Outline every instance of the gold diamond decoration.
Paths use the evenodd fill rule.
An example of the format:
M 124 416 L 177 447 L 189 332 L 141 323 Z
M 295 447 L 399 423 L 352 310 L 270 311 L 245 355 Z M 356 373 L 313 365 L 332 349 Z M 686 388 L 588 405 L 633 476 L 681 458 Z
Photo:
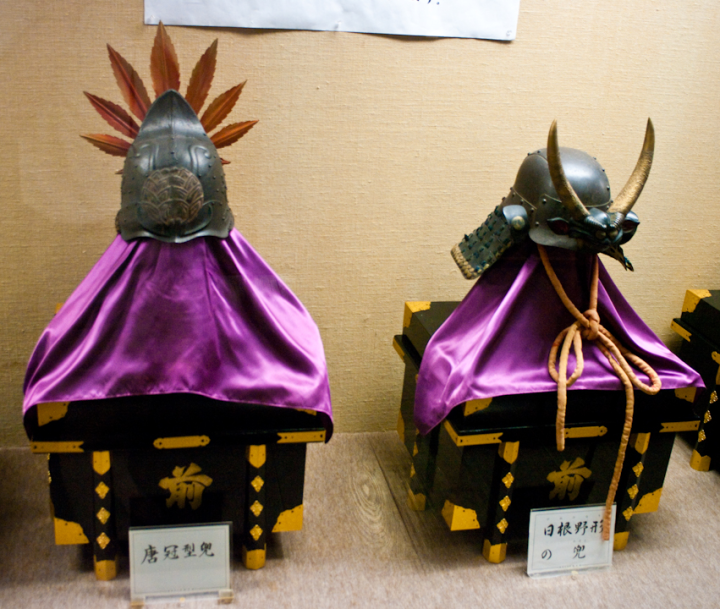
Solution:
M 103 532 L 97 538 L 97 542 L 100 547 L 100 548 L 104 550 L 110 542 L 111 541 L 109 537 Z
M 100 482 L 95 489 L 95 491 L 100 498 L 103 499 L 105 498 L 107 494 L 110 490 L 108 486 L 103 482 Z
M 711 421 L 712 419 L 712 417 L 710 412 L 709 410 L 705 412 L 704 419 L 704 423 L 707 423 Z
M 642 462 L 638 462 L 631 470 L 635 473 L 636 477 L 640 477 L 640 476 L 644 469 L 644 464 L 643 466 Z
M 507 511 L 507 510 L 511 503 L 510 497 L 506 495 L 499 503 L 499 504 L 503 510 L 503 511 Z
M 623 511 L 623 515 L 628 522 L 634 513 L 632 507 L 630 507 Z
M 413 450 L 413 456 L 415 456 L 419 453 L 419 449 L 418 448 L 417 443 L 414 443 Z
M 718 396 L 717 391 L 713 391 L 711 394 L 709 401 L 710 404 L 712 404 L 718 401 Z
M 106 524 L 110 516 L 110 512 L 106 509 L 103 507 L 97 512 L 96 516 L 98 519 L 102 524 Z
M 263 480 L 260 476 L 256 476 L 251 482 L 251 486 L 255 489 L 256 492 L 260 492 L 264 484 Z
M 415 476 L 416 475 L 416 471 L 413 464 L 412 466 L 411 464 L 410 476 L 411 478 Z
M 633 486 L 629 488 L 627 492 L 631 499 L 635 498 L 639 490 L 637 486 L 638 485 L 633 485 Z
M 504 478 L 503 476 L 502 481 L 506 488 L 510 488 L 514 481 L 514 476 L 510 473 L 508 473 Z
M 706 435 L 704 430 L 701 430 L 698 434 L 698 442 L 701 442 L 705 440 L 706 439 Z
M 503 535 L 504 533 L 509 525 L 509 524 L 506 519 L 503 518 L 496 526 Z
M 262 535 L 263 531 L 258 525 L 255 525 L 249 532 L 255 541 L 257 541 L 261 535 Z
M 250 511 L 256 516 L 254 517 L 258 517 L 263 510 L 263 506 L 257 500 L 250 507 Z

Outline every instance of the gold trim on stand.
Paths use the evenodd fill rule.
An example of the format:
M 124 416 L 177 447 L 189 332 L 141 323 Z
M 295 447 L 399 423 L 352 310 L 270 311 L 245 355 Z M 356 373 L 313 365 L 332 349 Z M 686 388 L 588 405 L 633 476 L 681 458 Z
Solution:
M 483 545 L 483 556 L 489 563 L 498 564 L 504 561 L 506 557 L 507 544 L 503 543 L 494 545 L 487 539 L 485 539 Z
M 36 453 L 80 453 L 84 452 L 82 446 L 85 441 L 69 441 L 61 442 L 50 441 L 46 442 L 31 442 L 31 452 Z
M 498 448 L 498 452 L 499 456 L 509 464 L 513 464 L 517 459 L 519 452 L 519 442 L 502 442 Z
M 682 308 L 682 312 L 694 312 L 697 306 L 702 299 L 710 297 L 712 295 L 709 290 L 699 289 L 691 289 L 686 291 Z
M 258 475 L 250 482 L 251 486 L 255 489 L 255 491 L 259 493 L 262 488 L 264 484 L 264 480 Z
M 697 471 L 710 471 L 711 457 L 709 456 L 702 456 L 696 451 L 698 450 L 693 450 L 692 456 L 690 462 L 690 466 Z
M 431 301 L 406 301 L 404 311 L 403 326 L 406 328 L 410 326 L 412 315 L 416 313 L 430 309 L 431 305 Z
M 670 433 L 690 431 L 694 431 L 699 429 L 700 421 L 699 420 L 695 421 L 679 421 L 675 422 L 661 423 L 662 427 L 660 430 L 660 433 Z
M 317 411 L 314 410 L 299 408 L 294 409 L 299 412 L 302 412 L 313 416 L 317 416 Z
M 101 476 L 105 474 L 109 471 L 111 466 L 110 455 L 110 451 L 94 451 L 93 454 L 93 469 L 97 474 Z
M 266 546 L 262 549 L 252 550 L 248 551 L 243 545 L 242 550 L 242 560 L 243 564 L 247 569 L 256 570 L 264 567 L 266 558 Z
M 635 514 L 644 513 L 648 513 L 657 511 L 660 502 L 662 491 L 662 486 L 660 489 L 643 495 L 638 502 L 637 506 L 634 511 Z
M 81 525 L 77 523 L 57 518 L 54 518 L 55 540 L 56 545 L 68 545 L 85 544 L 89 543 L 89 540 L 85 534 Z
M 583 427 L 573 427 L 565 428 L 565 438 L 583 438 L 603 436 L 606 434 L 608 430 L 605 426 L 585 426 Z
M 627 545 L 629 536 L 629 532 L 625 532 L 615 533 L 613 541 L 613 551 L 621 551 L 625 549 Z
M 645 454 L 648 448 L 651 434 L 649 433 L 639 433 L 631 435 L 630 440 L 630 445 L 634 447 L 635 451 L 641 454 Z
M 697 389 L 694 387 L 686 387 L 684 388 L 677 388 L 674 390 L 675 396 L 679 399 L 694 403 L 696 397 Z
M 674 321 L 671 321 L 671 329 L 679 335 L 685 340 L 689 342 L 691 341 L 691 333 L 681 326 Z
M 167 449 L 190 448 L 206 446 L 210 443 L 210 438 L 205 435 L 200 436 L 189 436 L 171 437 L 157 438 L 152 444 L 158 449 Z
M 110 488 L 102 481 L 96 486 L 95 491 L 100 498 L 100 499 L 104 499 L 107 494 L 110 490 Z
M 47 403 L 39 403 L 36 407 L 37 412 L 38 426 L 43 426 L 53 421 L 61 419 L 66 416 L 70 402 L 51 402 Z
M 266 461 L 266 445 L 250 445 L 246 447 L 246 459 L 254 468 L 258 469 L 264 465 Z
M 96 516 L 99 521 L 103 524 L 106 524 L 109 519 L 111 514 L 110 513 L 106 508 L 102 507 L 97 513 Z
M 475 510 L 468 508 L 464 508 L 454 504 L 447 499 L 441 513 L 451 531 L 480 529 L 480 525 L 477 518 L 477 514 Z
M 102 532 L 96 539 L 97 542 L 100 547 L 100 548 L 104 550 L 111 541 L 110 539 L 105 532 Z
M 279 438 L 277 442 L 278 444 L 289 443 L 301 443 L 324 442 L 326 433 L 324 429 L 320 431 L 296 432 L 292 433 L 278 433 Z
M 426 508 L 426 496 L 422 493 L 415 494 L 411 489 L 408 489 L 408 496 L 407 503 L 409 508 L 414 511 L 424 511 Z
M 501 443 L 501 437 L 504 432 L 500 432 L 485 434 L 479 434 L 459 436 L 449 421 L 445 420 L 444 423 L 444 427 L 452 440 L 457 446 L 467 446 L 491 444 L 497 444 Z
M 278 532 L 283 532 L 298 531 L 302 529 L 303 521 L 303 506 L 301 503 L 300 505 L 292 509 L 281 512 L 272 530 L 273 533 Z
M 93 556 L 94 566 L 94 570 L 97 580 L 104 581 L 109 581 L 113 579 L 117 576 L 117 559 L 109 560 L 103 560 L 99 561 Z
M 484 399 L 478 399 L 466 401 L 464 405 L 463 412 L 464 416 L 469 416 L 479 411 L 483 410 L 487 408 L 491 405 L 492 398 L 488 398 Z

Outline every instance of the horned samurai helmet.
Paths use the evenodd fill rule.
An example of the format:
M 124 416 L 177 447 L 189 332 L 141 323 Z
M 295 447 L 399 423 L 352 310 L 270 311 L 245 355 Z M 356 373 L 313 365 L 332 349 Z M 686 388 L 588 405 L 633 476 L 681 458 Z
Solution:
M 620 261 L 626 269 L 632 270 L 632 266 L 620 247 L 632 238 L 639 224 L 639 217 L 631 210 L 642 190 L 650 172 L 654 148 L 654 131 L 652 122 L 648 120 L 644 144 L 634 171 L 627 183 L 615 200 L 611 199 L 609 182 L 604 170 L 594 158 L 582 151 L 558 146 L 557 129 L 555 121 L 550 128 L 547 148 L 529 154 L 521 165 L 510 193 L 479 228 L 465 238 L 451 250 L 453 257 L 467 280 L 477 278 L 503 255 L 506 250 L 528 238 L 541 245 L 606 254 Z
M 180 81 L 179 65 L 173 45 L 161 22 L 158 29 L 151 55 L 150 68 L 156 99 L 152 104 L 142 81 L 130 64 L 108 45 L 110 61 L 118 84 L 131 112 L 142 121 L 140 127 L 122 107 L 86 92 L 91 103 L 106 121 L 124 135 L 134 138 L 132 142 L 109 135 L 91 134 L 81 136 L 108 154 L 126 157 L 123 171 L 121 208 L 116 217 L 116 229 L 126 241 L 142 237 L 178 243 L 205 236 L 227 237 L 234 224 L 232 213 L 228 204 L 223 165 L 217 149 L 234 143 L 252 128 L 257 120 L 231 124 L 208 136 L 209 132 L 218 127 L 233 108 L 245 83 L 241 83 L 217 97 L 199 118 L 199 113 L 207 97 L 215 70 L 217 39 L 207 50 L 193 70 L 185 97 L 178 92 Z

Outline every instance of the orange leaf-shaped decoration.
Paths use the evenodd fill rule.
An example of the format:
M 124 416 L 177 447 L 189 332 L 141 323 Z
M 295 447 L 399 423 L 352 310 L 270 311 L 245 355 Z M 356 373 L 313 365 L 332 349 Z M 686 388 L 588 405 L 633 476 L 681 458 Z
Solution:
M 179 90 L 180 85 L 179 66 L 178 59 L 173 45 L 165 29 L 164 25 L 160 21 L 151 54 L 151 62 L 150 67 L 154 90 L 157 97 L 169 89 Z
M 232 110 L 246 82 L 244 82 L 219 95 L 208 107 L 201 118 L 201 122 L 207 134 L 218 126 Z
M 125 157 L 131 145 L 129 142 L 113 136 L 100 134 L 82 134 L 81 137 L 108 154 L 115 156 L 120 156 Z
M 198 115 L 207 97 L 214 75 L 216 65 L 216 61 L 218 40 L 216 39 L 206 51 L 197 63 L 192 73 L 185 98 L 194 110 Z
M 83 92 L 97 111 L 111 126 L 124 135 L 134 138 L 138 134 L 139 127 L 128 113 L 121 107 L 114 103 L 91 94 Z
M 213 135 L 211 139 L 216 148 L 222 148 L 233 144 L 244 135 L 259 121 L 255 120 L 228 125 Z
M 231 163 L 231 161 L 226 160 L 222 158 L 220 158 L 221 162 L 222 165 L 226 165 Z
M 111 64 L 117 83 L 127 104 L 134 115 L 143 120 L 151 103 L 146 89 L 142 80 L 132 66 L 118 53 L 109 45 L 107 45 Z

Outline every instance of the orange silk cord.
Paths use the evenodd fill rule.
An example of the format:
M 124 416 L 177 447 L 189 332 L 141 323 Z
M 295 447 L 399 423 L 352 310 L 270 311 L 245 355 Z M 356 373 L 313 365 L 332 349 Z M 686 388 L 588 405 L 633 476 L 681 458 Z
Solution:
M 577 319 L 572 325 L 561 331 L 553 343 L 549 356 L 548 367 L 549 374 L 558 385 L 556 428 L 556 441 L 559 452 L 565 449 L 565 419 L 567 404 L 567 389 L 581 376 L 584 365 L 582 346 L 582 339 L 592 340 L 605 356 L 624 387 L 626 396 L 626 413 L 620 445 L 612 479 L 606 501 L 603 524 L 603 540 L 609 540 L 610 532 L 611 509 L 617 489 L 632 426 L 634 407 L 634 386 L 648 395 L 656 395 L 661 388 L 661 382 L 657 374 L 645 361 L 622 346 L 600 322 L 597 306 L 599 266 L 597 254 L 594 260 L 589 307 L 585 313 L 581 313 L 568 297 L 552 267 L 544 247 L 538 244 L 539 253 L 549 279 L 565 307 Z M 649 378 L 651 383 L 649 386 L 641 382 L 630 367 L 628 360 Z M 571 346 L 576 358 L 576 366 L 571 376 L 567 376 L 568 359 Z M 555 370 L 558 348 L 560 348 L 559 370 Z

